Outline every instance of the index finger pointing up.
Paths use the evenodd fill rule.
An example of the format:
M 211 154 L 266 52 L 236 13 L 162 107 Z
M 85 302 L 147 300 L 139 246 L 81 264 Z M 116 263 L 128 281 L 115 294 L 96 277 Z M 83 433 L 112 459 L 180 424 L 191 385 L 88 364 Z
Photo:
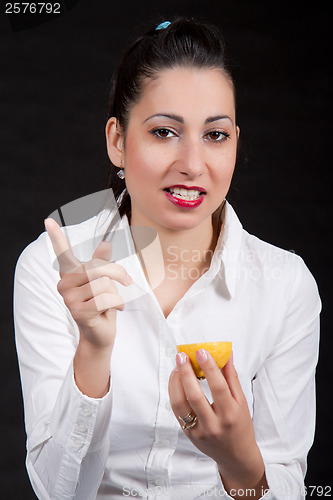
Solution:
M 79 267 L 77 266 L 82 266 L 81 262 L 74 256 L 72 249 L 70 245 L 65 236 L 61 230 L 60 227 L 54 219 L 50 218 L 44 220 L 46 230 L 50 239 L 59 264 L 59 271 L 60 275 L 66 273 L 73 272 L 73 269 Z

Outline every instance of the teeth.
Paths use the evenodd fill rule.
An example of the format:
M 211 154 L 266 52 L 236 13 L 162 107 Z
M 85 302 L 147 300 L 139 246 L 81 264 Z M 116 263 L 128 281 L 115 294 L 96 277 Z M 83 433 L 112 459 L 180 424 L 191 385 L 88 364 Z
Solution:
M 177 187 L 172 187 L 174 188 L 170 188 L 170 193 L 177 198 L 189 200 L 193 200 L 197 199 L 200 195 L 200 192 L 197 190 L 188 190 L 183 188 Z

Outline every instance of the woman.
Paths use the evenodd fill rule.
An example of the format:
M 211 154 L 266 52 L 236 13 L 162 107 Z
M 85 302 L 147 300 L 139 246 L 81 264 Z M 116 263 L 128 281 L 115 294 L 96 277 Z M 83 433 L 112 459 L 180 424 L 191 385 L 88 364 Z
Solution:
M 108 154 L 112 164 L 109 184 L 117 200 L 121 220 L 116 221 L 115 212 L 104 210 L 100 216 L 66 228 L 66 236 L 52 219 L 47 219 L 45 232 L 23 252 L 17 265 L 15 283 L 15 324 L 26 416 L 28 473 L 38 498 L 113 499 L 127 497 L 191 499 L 208 497 L 298 499 L 303 497 L 307 453 L 314 438 L 314 378 L 317 359 L 320 301 L 315 281 L 300 257 L 263 242 L 246 232 L 226 199 L 235 165 L 239 132 L 236 122 L 234 84 L 224 56 L 223 38 L 217 28 L 181 18 L 162 24 L 146 33 L 127 50 L 115 75 L 106 132 Z M 176 354 L 176 344 L 216 340 L 233 341 L 233 355 L 221 372 L 208 352 L 202 348 L 195 355 L 207 379 L 198 382 L 186 353 Z M 92 239 L 96 244 L 92 253 L 84 243 Z M 57 257 L 61 277 L 52 264 Z

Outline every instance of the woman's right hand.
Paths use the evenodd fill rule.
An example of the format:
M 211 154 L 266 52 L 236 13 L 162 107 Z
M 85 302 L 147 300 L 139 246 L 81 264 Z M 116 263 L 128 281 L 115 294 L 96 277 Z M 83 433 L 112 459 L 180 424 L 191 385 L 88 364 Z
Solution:
M 58 284 L 58 290 L 79 328 L 81 341 L 95 350 L 112 349 L 116 333 L 116 312 L 124 308 L 123 300 L 118 291 L 114 281 L 127 287 L 132 281 L 124 268 L 117 264 L 109 262 L 112 251 L 111 244 L 107 242 L 101 242 L 94 252 L 91 260 L 83 264 L 75 257 L 71 247 L 56 221 L 52 219 L 45 219 L 45 226 L 52 243 L 59 265 L 60 280 Z

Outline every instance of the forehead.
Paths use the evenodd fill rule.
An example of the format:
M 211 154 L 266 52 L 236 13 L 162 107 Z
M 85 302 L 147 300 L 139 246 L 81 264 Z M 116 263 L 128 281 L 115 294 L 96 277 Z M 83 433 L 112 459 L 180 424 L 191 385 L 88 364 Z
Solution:
M 156 73 L 153 78 L 145 78 L 141 97 L 138 102 L 132 109 L 133 118 L 138 115 L 143 115 L 163 110 L 169 111 L 189 117 L 189 119 L 195 115 L 197 118 L 209 116 L 222 112 L 234 116 L 235 112 L 234 93 L 233 85 L 229 78 L 219 69 L 184 67 L 177 67 L 170 69 L 163 69 Z

